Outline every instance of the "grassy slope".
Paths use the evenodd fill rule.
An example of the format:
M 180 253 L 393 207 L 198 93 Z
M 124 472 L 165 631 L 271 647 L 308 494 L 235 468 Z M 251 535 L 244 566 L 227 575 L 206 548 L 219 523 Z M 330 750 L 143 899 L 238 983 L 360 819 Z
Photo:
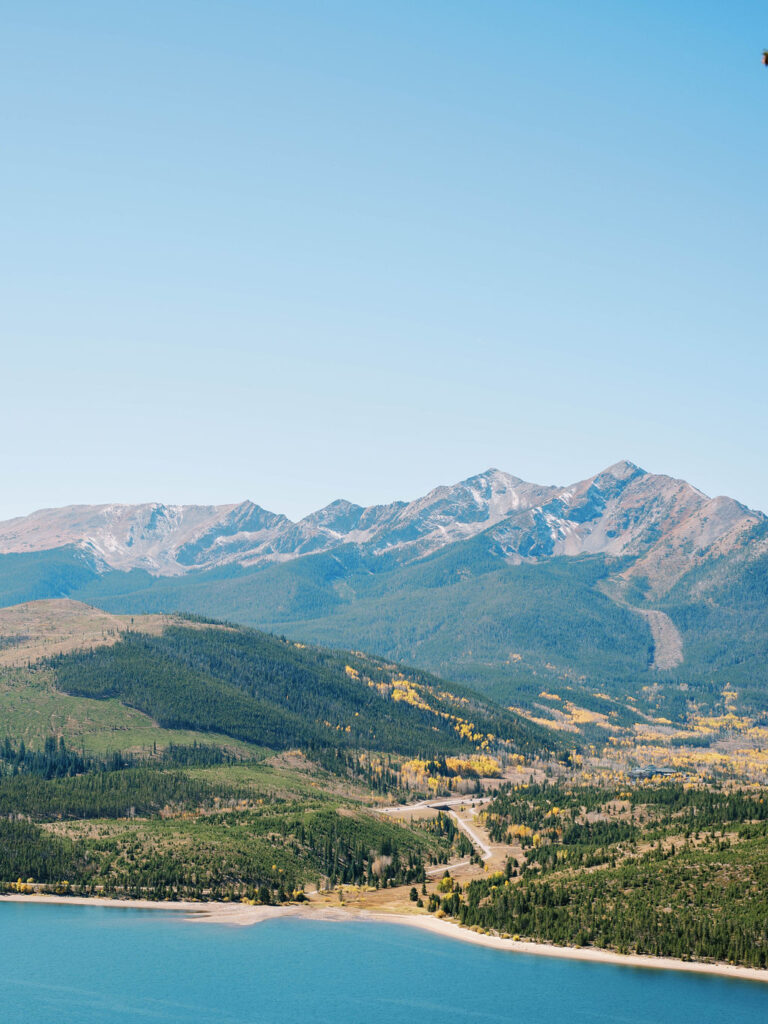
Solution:
M 262 748 L 227 736 L 208 732 L 162 729 L 151 717 L 114 699 L 98 700 L 64 694 L 54 684 L 53 673 L 40 669 L 0 668 L 0 733 L 24 742 L 31 747 L 40 748 L 49 735 L 64 735 L 71 746 L 93 754 L 104 754 L 117 750 L 128 752 L 157 749 L 162 750 L 171 743 L 182 744 L 202 743 L 220 746 L 247 756 L 258 756 Z
M 71 746 L 97 755 L 117 750 L 126 752 L 166 748 L 171 743 L 205 743 L 222 746 L 250 757 L 259 755 L 260 747 L 214 733 L 163 729 L 149 716 L 114 699 L 99 700 L 66 694 L 56 687 L 54 673 L 41 665 L 41 660 L 61 653 L 111 646 L 132 627 L 132 617 L 121 619 L 74 601 L 54 599 L 30 603 L 0 610 L 0 737 L 8 736 L 32 747 L 41 747 L 47 736 L 64 735 Z M 172 621 L 150 616 L 136 621 L 135 625 L 150 634 L 158 635 Z

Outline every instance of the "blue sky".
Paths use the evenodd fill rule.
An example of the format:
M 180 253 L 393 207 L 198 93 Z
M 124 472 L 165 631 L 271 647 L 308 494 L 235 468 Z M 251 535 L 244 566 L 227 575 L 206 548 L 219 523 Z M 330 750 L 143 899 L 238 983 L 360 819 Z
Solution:
M 1 2 L 1 114 L 0 401 L 1 518 L 60 504 L 109 501 L 228 502 L 246 498 L 297 518 L 341 495 L 362 504 L 415 496 L 493 465 L 541 483 L 571 483 L 623 457 L 768 510 L 768 401 L 768 71 L 759 62 L 768 40 L 768 12 L 763 2 L 570 0 L 307 2 L 242 0 Z

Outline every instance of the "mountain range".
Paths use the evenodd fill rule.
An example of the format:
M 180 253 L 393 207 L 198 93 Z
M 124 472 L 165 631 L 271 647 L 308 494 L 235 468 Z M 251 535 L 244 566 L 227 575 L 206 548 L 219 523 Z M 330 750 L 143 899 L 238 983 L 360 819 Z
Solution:
M 147 504 L 83 506 L 44 510 L 0 524 L 0 603 L 69 596 L 115 612 L 191 611 L 282 632 L 297 639 L 351 647 L 402 660 L 466 681 L 503 699 L 530 699 L 541 689 L 559 685 L 591 690 L 654 687 L 664 677 L 666 694 L 680 699 L 694 685 L 714 698 L 725 683 L 739 683 L 752 705 L 760 698 L 765 643 L 768 518 L 728 497 L 709 497 L 687 482 L 648 472 L 624 460 L 568 487 L 533 484 L 494 468 L 411 501 L 367 507 L 340 499 L 297 522 L 248 502 L 217 506 Z
M 565 555 L 602 554 L 635 559 L 631 575 L 647 574 L 657 590 L 664 590 L 699 559 L 733 550 L 748 531 L 766 518 L 728 497 L 710 498 L 684 481 L 646 472 L 626 460 L 568 487 L 537 485 L 493 468 L 452 486 L 440 486 L 415 501 L 365 507 L 340 499 L 296 522 L 249 502 L 215 506 L 149 504 L 80 506 L 43 510 L 0 524 L 0 554 L 53 550 L 73 546 L 81 550 L 100 571 L 142 569 L 159 576 L 175 575 L 233 564 L 256 567 L 329 551 L 347 543 L 402 564 L 423 558 L 451 544 L 487 532 L 502 557 L 512 564 Z

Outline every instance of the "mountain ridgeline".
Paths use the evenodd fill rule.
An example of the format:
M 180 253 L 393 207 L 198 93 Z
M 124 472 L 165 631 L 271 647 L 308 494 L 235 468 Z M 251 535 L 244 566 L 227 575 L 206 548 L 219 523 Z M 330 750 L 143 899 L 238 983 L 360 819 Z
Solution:
M 259 627 L 300 641 L 355 648 L 457 679 L 502 701 L 530 704 L 541 691 L 576 691 L 583 700 L 592 693 L 654 693 L 654 706 L 670 713 L 691 699 L 715 706 L 725 686 L 737 687 L 740 705 L 752 711 L 766 707 L 763 673 L 768 643 L 768 518 L 728 498 L 709 498 L 690 485 L 623 462 L 570 487 L 540 486 L 492 469 L 452 487 L 439 487 L 419 500 L 365 508 L 340 500 L 296 523 L 248 502 L 226 506 L 82 506 L 43 511 L 0 525 L 0 600 L 3 604 L 66 595 L 114 613 L 186 611 Z

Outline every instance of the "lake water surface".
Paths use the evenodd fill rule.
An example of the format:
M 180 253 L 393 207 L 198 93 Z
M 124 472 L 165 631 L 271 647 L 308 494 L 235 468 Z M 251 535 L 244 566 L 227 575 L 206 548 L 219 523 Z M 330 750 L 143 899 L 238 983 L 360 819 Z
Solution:
M 16 1024 L 182 1024 L 308 1024 L 458 1024 L 484 1022 L 520 1022 L 526 1024 L 730 1024 L 768 1020 L 768 985 L 737 980 L 546 958 L 484 949 L 402 926 L 367 922 L 335 923 L 285 918 L 247 927 L 192 923 L 169 911 L 0 903 L 0 1021 Z

